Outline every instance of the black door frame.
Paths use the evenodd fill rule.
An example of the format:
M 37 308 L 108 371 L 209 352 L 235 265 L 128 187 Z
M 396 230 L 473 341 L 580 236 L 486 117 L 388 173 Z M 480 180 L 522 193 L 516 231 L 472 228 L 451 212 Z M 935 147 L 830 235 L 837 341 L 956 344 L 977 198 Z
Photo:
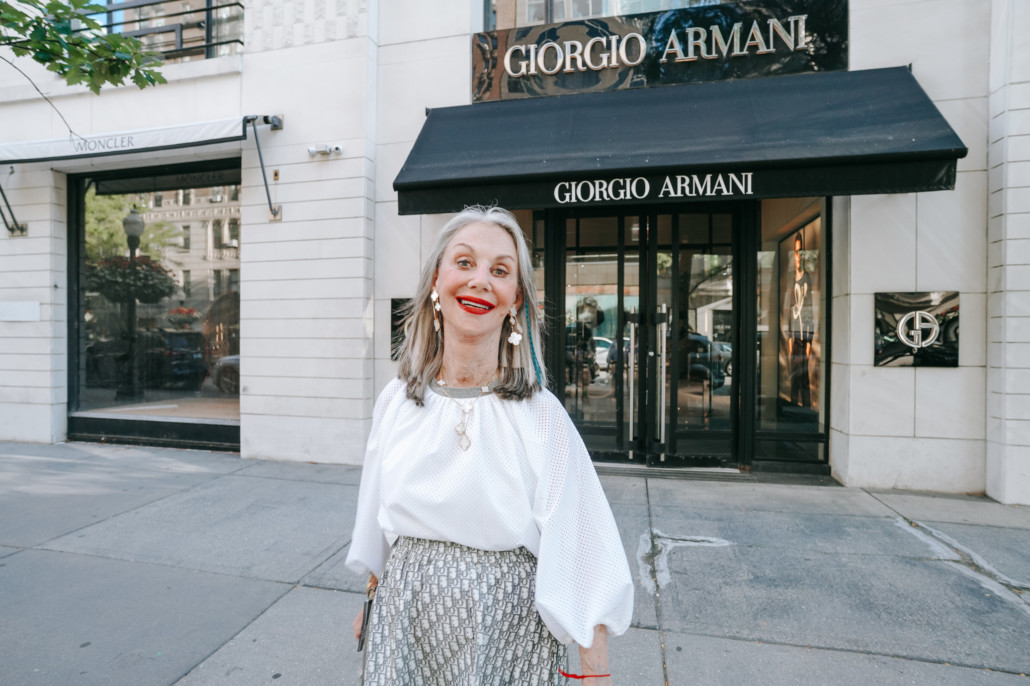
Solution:
M 675 239 L 677 215 L 690 210 L 730 213 L 733 217 L 732 245 L 733 275 L 733 326 L 734 386 L 732 390 L 730 428 L 728 432 L 731 457 L 666 453 L 665 448 L 670 441 L 675 445 L 675 436 L 666 435 L 666 444 L 659 444 L 649 433 L 656 424 L 658 383 L 638 383 L 636 400 L 645 411 L 637 414 L 633 445 L 627 441 L 624 422 L 617 422 L 613 432 L 618 449 L 613 451 L 590 451 L 596 461 L 632 462 L 658 467 L 732 467 L 747 470 L 751 467 L 754 443 L 756 386 L 752 366 L 743 362 L 757 358 L 757 316 L 755 299 L 742 296 L 755 292 L 760 204 L 757 200 L 676 205 L 550 209 L 544 211 L 545 313 L 548 322 L 564 322 L 567 245 L 565 223 L 566 219 L 605 216 L 618 216 L 618 336 L 613 345 L 620 345 L 628 323 L 623 301 L 626 248 L 625 241 L 625 222 L 627 217 L 640 217 L 642 226 L 656 226 L 658 215 L 671 215 Z M 643 314 L 645 325 L 638 327 L 638 363 L 649 381 L 657 379 L 658 355 L 652 356 L 658 313 L 648 306 Z M 641 302 L 650 303 L 656 299 L 657 270 L 646 266 L 655 262 L 659 247 L 657 231 L 649 230 L 638 243 L 640 266 L 646 277 L 641 279 Z M 545 351 L 546 361 L 553 381 L 564 378 L 565 356 L 565 326 L 548 326 Z M 624 416 L 622 375 L 615 375 L 616 412 L 618 417 Z M 551 388 L 560 401 L 565 403 L 565 383 L 553 382 Z M 679 242 L 672 240 L 673 265 L 678 265 Z M 670 362 L 673 375 L 677 372 L 678 355 L 673 355 Z M 676 414 L 674 409 L 668 431 L 675 432 Z M 669 323 L 675 325 L 677 317 L 673 306 Z

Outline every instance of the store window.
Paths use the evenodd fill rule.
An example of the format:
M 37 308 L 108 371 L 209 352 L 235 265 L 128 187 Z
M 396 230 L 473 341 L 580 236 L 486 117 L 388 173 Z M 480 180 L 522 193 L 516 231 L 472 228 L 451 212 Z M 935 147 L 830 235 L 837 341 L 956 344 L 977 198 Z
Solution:
M 758 335 L 757 404 L 756 411 L 758 436 L 756 457 L 823 460 L 827 415 L 828 318 L 827 299 L 828 292 L 825 217 L 826 202 L 820 198 L 770 199 L 762 202 L 761 241 L 758 257 Z
M 153 192 L 123 192 L 127 188 L 149 188 L 152 180 L 138 177 L 112 181 L 85 179 L 79 265 L 79 325 L 71 330 L 78 337 L 72 416 L 226 423 L 239 421 L 239 251 L 224 250 L 211 257 L 207 241 L 190 241 L 190 226 L 218 226 L 217 236 L 227 224 L 238 241 L 240 208 L 238 202 L 200 203 L 198 199 L 225 196 L 221 188 L 164 188 L 158 203 Z M 135 222 L 143 224 L 137 247 L 133 250 L 126 226 Z M 220 173 L 238 177 L 238 169 Z

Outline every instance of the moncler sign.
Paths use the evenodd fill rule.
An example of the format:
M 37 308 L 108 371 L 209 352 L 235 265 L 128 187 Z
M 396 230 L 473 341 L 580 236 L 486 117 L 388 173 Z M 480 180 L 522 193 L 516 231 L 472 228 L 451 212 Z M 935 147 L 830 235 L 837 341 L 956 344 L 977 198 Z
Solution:
M 473 38 L 473 102 L 594 91 L 602 91 L 803 72 L 847 69 L 847 0 L 768 0 L 764 2 L 739 2 L 624 16 L 578 20 L 476 34 Z

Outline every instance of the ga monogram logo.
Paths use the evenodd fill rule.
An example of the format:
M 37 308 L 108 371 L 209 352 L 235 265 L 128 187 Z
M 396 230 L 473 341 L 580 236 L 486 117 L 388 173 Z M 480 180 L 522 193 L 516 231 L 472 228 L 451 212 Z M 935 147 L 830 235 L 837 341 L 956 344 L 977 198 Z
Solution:
M 936 318 L 933 314 L 925 311 L 914 311 L 907 314 L 899 320 L 896 330 L 899 339 L 906 345 L 915 349 L 924 348 L 933 344 L 939 336 L 940 328 Z

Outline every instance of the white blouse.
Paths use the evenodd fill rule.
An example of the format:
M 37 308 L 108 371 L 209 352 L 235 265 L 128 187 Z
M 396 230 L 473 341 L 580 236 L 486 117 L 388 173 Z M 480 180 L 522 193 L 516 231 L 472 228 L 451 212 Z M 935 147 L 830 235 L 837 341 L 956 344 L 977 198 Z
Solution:
M 550 392 L 541 390 L 525 401 L 504 400 L 491 393 L 480 396 L 480 389 L 448 389 L 454 400 L 432 385 L 421 408 L 406 397 L 404 381 L 393 379 L 376 402 L 362 474 L 354 529 L 346 563 L 356 573 L 382 575 L 390 547 L 399 535 L 447 541 L 485 550 L 509 550 L 524 546 L 537 557 L 536 607 L 549 630 L 560 642 L 591 646 L 594 626 L 604 623 L 612 636 L 627 630 L 633 608 L 633 584 L 617 526 L 584 444 L 564 408 Z M 476 398 L 465 431 L 472 444 L 463 452 L 455 428 L 462 416 L 461 405 Z

